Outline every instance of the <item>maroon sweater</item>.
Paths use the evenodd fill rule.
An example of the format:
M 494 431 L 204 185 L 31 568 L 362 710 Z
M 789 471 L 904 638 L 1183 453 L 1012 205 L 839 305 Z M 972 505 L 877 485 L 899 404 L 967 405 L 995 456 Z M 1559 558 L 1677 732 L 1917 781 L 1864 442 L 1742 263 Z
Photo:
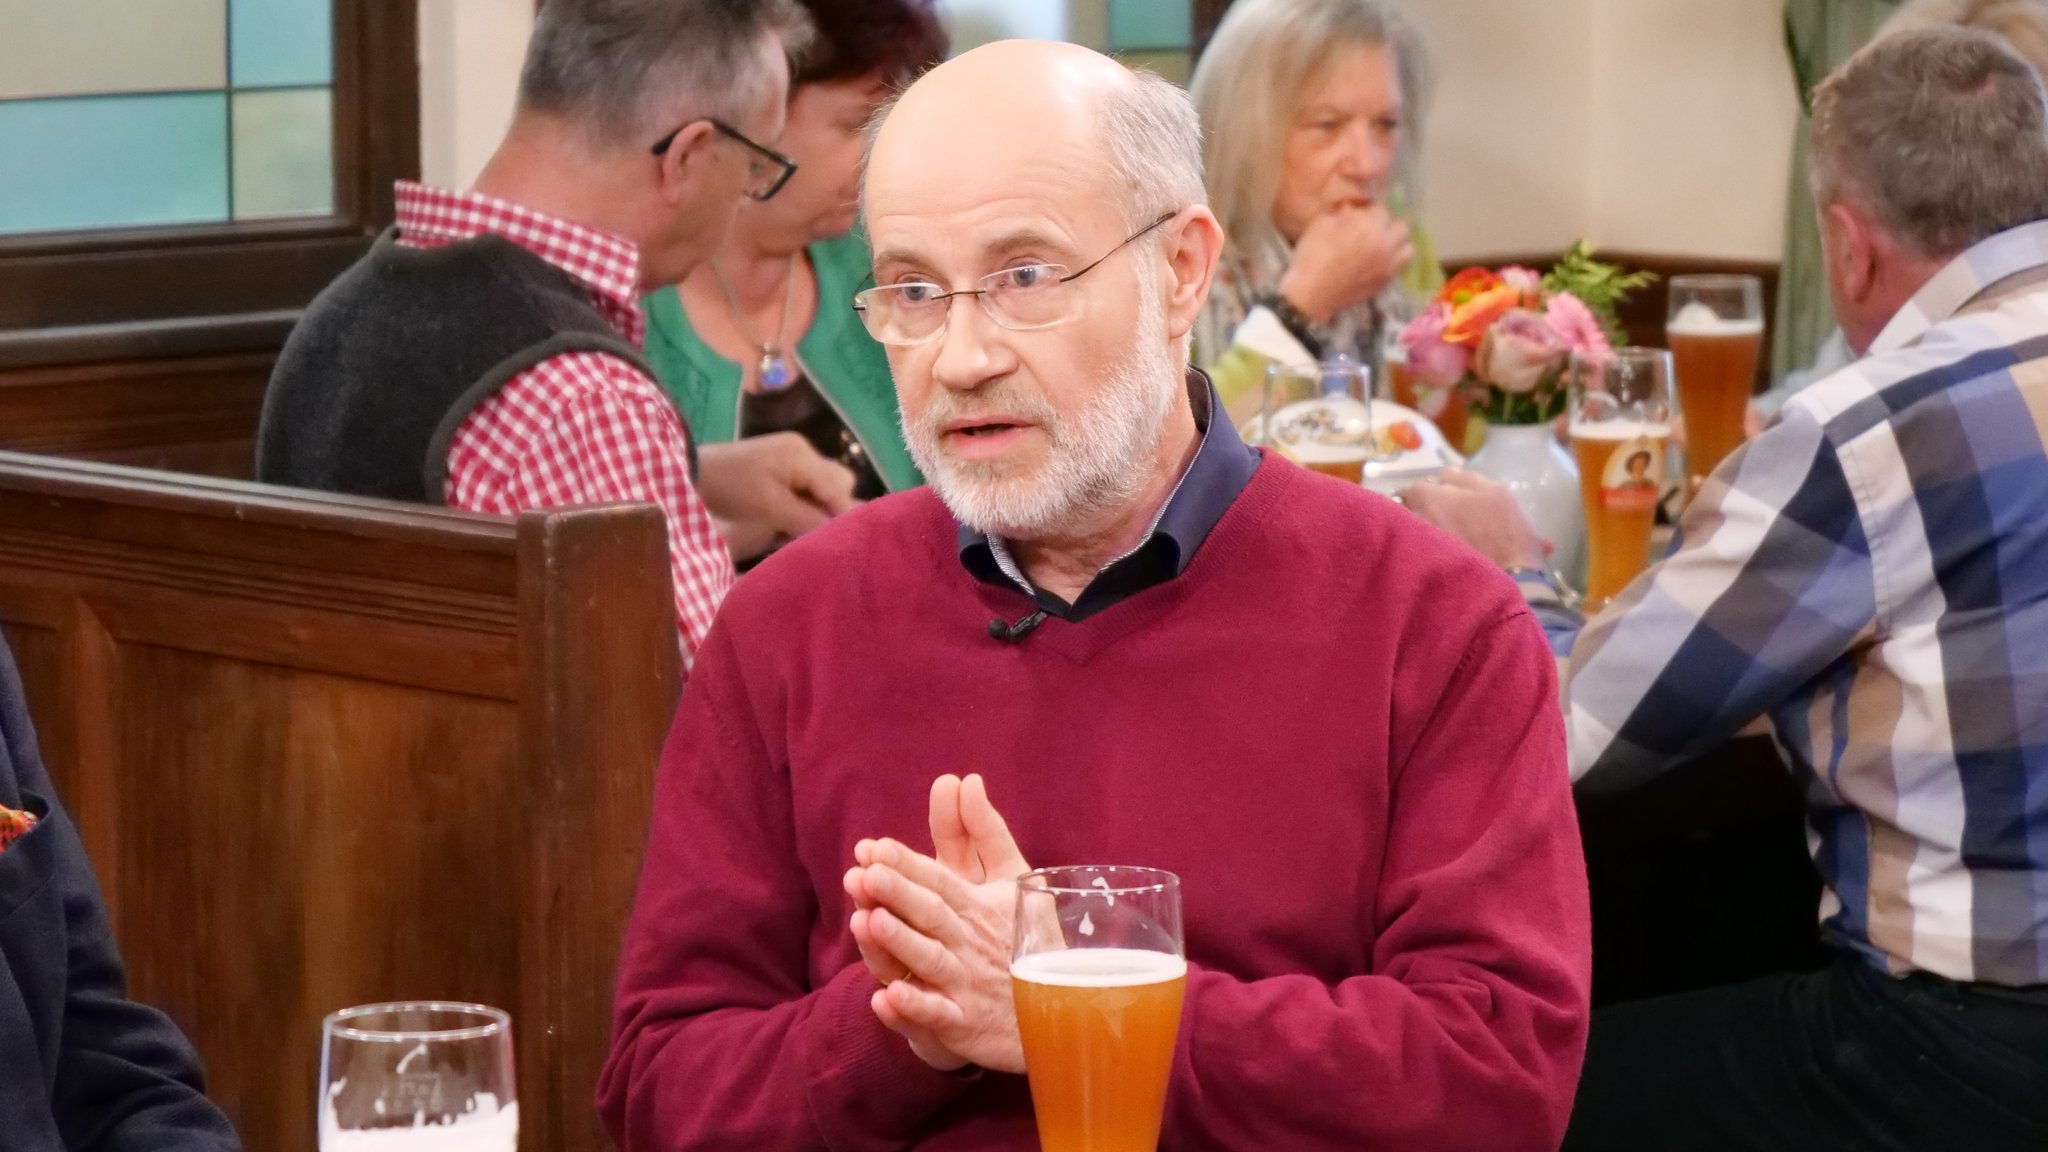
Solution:
M 979 771 L 1033 865 L 1110 862 L 1166 867 L 1182 876 L 1190 976 L 1162 1143 L 1165 1150 L 1556 1149 L 1584 1052 L 1590 973 L 1588 906 L 1551 655 L 1510 579 L 1392 503 L 1268 457 L 1182 575 L 1075 624 L 1052 618 L 1015 647 L 989 638 L 987 621 L 1029 611 L 1024 593 L 978 583 L 959 565 L 953 519 L 925 488 L 881 500 L 786 548 L 736 587 L 700 653 L 662 764 L 646 861 L 618 980 L 615 1046 L 599 1090 L 604 1119 L 625 1150 L 1036 1149 L 1025 1079 L 991 1073 L 972 1080 L 931 1070 L 874 1018 L 841 884 L 858 838 L 885 835 L 928 847 L 928 786 L 941 773 Z

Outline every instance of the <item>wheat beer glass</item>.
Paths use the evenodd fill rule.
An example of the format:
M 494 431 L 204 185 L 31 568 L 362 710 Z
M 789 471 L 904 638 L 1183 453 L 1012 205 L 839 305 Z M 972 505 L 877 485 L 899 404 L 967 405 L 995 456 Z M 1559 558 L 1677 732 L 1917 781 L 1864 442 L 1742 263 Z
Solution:
M 1274 365 L 1267 369 L 1261 429 L 1264 444 L 1306 468 L 1355 484 L 1363 482 L 1365 465 L 1373 447 L 1369 368 L 1341 358 L 1321 365 Z
M 1662 349 L 1626 347 L 1604 354 L 1573 354 L 1569 369 L 1570 408 L 1569 435 L 1579 472 L 1588 546 L 1586 602 L 1593 610 L 1603 606 L 1648 566 L 1654 516 L 1665 467 L 1665 453 L 1670 434 L 1671 355 Z
M 1671 279 L 1667 338 L 1675 366 L 1679 409 L 1685 420 L 1686 497 L 1743 443 L 1746 412 L 1752 397 L 1764 327 L 1760 281 L 1747 275 L 1680 275 Z
M 1178 877 L 1149 868 L 1085 866 L 1036 870 L 1019 879 L 1012 969 L 1013 993 L 1042 1152 L 1156 1152 L 1186 980 Z
M 368 1005 L 335 1012 L 324 1020 L 318 1107 L 320 1152 L 517 1152 L 518 1125 L 510 1017 L 500 1010 L 470 1003 L 411 1002 Z

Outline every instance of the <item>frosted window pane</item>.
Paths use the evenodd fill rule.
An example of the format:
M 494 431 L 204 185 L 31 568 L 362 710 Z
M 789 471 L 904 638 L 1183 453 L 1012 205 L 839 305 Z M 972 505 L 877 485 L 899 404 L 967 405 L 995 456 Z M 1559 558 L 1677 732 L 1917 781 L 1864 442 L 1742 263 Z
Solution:
M 0 233 L 222 221 L 228 217 L 226 96 L 211 93 L 0 102 Z
M 1111 0 L 1109 30 L 1111 48 L 1119 50 L 1185 48 L 1192 42 L 1192 12 L 1189 0 Z
M 324 215 L 332 212 L 334 206 L 330 91 L 324 89 L 235 93 L 233 100 L 234 215 L 237 219 L 295 215 Z
M 0 0 L 0 98 L 64 96 L 92 93 L 216 89 L 226 85 L 226 0 Z
M 331 0 L 232 0 L 230 16 L 232 80 L 233 87 L 324 86 L 333 83 L 332 13 Z

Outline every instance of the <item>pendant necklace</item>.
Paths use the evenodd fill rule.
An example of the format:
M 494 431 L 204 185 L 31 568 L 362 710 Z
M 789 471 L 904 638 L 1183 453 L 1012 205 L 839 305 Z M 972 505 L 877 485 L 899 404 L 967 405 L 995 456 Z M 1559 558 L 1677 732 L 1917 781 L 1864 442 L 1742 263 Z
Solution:
M 788 335 L 787 331 L 796 284 L 798 253 L 792 253 L 790 260 L 781 315 L 772 343 L 756 339 L 749 325 L 745 314 L 730 283 L 715 259 L 711 262 L 713 272 L 744 339 L 759 350 L 760 355 L 757 364 L 760 387 L 765 392 L 778 392 L 790 385 L 794 379 L 791 362 L 783 351 Z

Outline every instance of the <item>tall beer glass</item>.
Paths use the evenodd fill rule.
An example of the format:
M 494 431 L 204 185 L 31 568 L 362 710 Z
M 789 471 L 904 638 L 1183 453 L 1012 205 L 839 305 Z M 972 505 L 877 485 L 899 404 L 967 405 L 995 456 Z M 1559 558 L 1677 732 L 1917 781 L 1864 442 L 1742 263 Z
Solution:
M 1037 870 L 1019 879 L 1012 977 L 1019 1029 L 1043 1152 L 1156 1152 L 1186 981 L 1178 878 L 1171 873 L 1147 868 L 1088 866 Z
M 1651 531 L 1665 467 L 1665 451 L 1670 435 L 1671 355 L 1661 349 L 1625 347 L 1603 356 L 1574 354 L 1569 369 L 1571 443 L 1579 471 L 1588 544 L 1586 603 L 1592 610 L 1604 605 L 1648 566 Z
M 1680 275 L 1671 279 L 1667 339 L 1675 363 L 1679 408 L 1685 420 L 1686 495 L 1688 499 L 1698 484 L 1743 443 L 1746 412 L 1752 397 L 1764 327 L 1760 281 L 1747 275 Z
M 332 1013 L 323 1023 L 318 1146 L 321 1152 L 517 1152 L 518 1119 L 509 1015 L 500 1010 L 473 1004 L 414 1002 L 370 1005 Z
M 1266 445 L 1304 467 L 1354 484 L 1363 483 L 1365 465 L 1373 448 L 1369 368 L 1341 358 L 1322 365 L 1272 365 L 1266 373 L 1260 432 Z

